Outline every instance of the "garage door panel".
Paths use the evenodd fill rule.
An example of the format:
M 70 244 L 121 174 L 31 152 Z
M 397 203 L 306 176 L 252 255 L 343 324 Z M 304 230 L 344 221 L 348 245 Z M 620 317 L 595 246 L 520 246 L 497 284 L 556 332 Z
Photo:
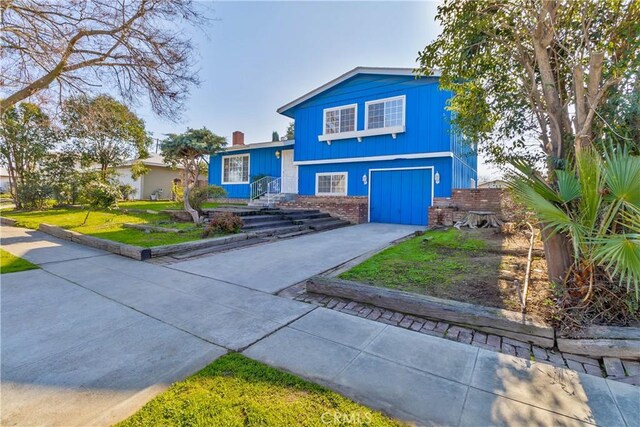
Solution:
M 428 209 L 431 203 L 432 195 L 432 169 L 405 169 L 401 170 L 384 170 L 371 172 L 370 193 L 370 222 L 395 223 L 418 225 L 427 225 Z

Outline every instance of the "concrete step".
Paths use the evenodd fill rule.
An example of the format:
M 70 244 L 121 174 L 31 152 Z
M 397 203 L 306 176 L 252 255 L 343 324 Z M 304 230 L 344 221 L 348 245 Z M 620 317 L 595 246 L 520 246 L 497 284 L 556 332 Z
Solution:
M 285 219 L 284 215 L 264 214 L 260 214 L 258 215 L 244 216 L 241 218 L 245 224 L 245 225 L 266 222 L 272 222 L 272 221 Z
M 321 224 L 328 221 L 333 221 L 337 219 L 330 216 L 331 215 L 327 215 L 323 217 L 314 218 L 310 218 L 296 219 L 292 221 L 294 224 L 299 225 L 306 225 Z
M 350 222 L 338 219 L 310 225 L 308 227 L 316 231 L 324 231 L 351 225 Z
M 273 228 L 277 228 L 281 227 L 294 225 L 292 221 L 283 219 L 279 220 L 275 219 L 277 220 L 259 222 L 246 224 L 241 229 L 246 231 L 251 230 L 266 229 Z
M 265 201 L 266 202 L 261 202 L 256 199 L 248 203 L 249 208 L 250 207 L 259 208 L 275 208 L 275 202 L 268 203 Z
M 175 259 L 182 260 L 202 255 L 214 253 L 223 252 L 248 246 L 250 246 L 268 241 L 267 239 L 261 238 L 251 238 L 253 239 L 248 239 L 229 243 L 224 245 L 219 245 L 192 251 L 174 254 L 170 256 Z
M 318 212 L 316 213 L 302 213 L 286 214 L 285 213 L 284 218 L 296 221 L 297 220 L 317 219 L 322 218 L 329 218 L 330 214 L 326 213 Z
M 283 235 L 288 234 L 307 229 L 307 226 L 295 225 L 291 225 L 284 227 L 280 227 L 261 229 L 255 231 L 254 233 L 258 236 L 272 236 Z
M 213 208 L 203 209 L 204 214 L 210 218 L 216 213 L 224 213 L 229 212 L 241 217 L 254 215 L 258 215 L 261 213 L 261 209 L 249 208 L 228 208 Z
M 309 209 L 289 208 L 278 208 L 280 212 L 281 213 L 285 215 L 307 214 L 313 214 L 320 213 L 320 211 L 316 209 Z
M 275 236 L 279 239 L 289 238 L 316 232 L 310 228 L 306 228 L 301 230 L 285 234 L 282 234 Z

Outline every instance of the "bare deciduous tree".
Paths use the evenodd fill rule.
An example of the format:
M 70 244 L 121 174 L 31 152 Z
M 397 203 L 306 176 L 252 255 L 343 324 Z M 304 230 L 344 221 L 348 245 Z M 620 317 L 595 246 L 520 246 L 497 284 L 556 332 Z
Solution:
M 190 86 L 199 82 L 192 68 L 193 63 L 191 42 L 182 32 L 181 23 L 200 24 L 203 20 L 191 0 L 64 0 L 52 1 L 30 0 L 0 0 L 2 24 L 0 37 L 2 61 L 0 110 L 4 110 L 34 95 L 55 94 L 59 97 L 89 92 L 97 86 L 102 91 L 107 87 L 118 91 L 125 100 L 132 101 L 146 95 L 153 110 L 163 116 L 173 118 L 177 116 Z

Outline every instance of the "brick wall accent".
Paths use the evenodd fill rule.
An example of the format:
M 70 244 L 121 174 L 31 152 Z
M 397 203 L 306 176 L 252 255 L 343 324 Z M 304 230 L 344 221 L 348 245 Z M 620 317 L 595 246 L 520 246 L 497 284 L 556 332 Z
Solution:
M 368 198 L 364 196 L 329 197 L 307 196 L 298 196 L 295 200 L 279 203 L 277 207 L 286 208 L 293 208 L 316 209 L 342 219 L 357 224 L 368 222 Z
M 453 189 L 451 198 L 434 198 L 433 206 L 429 210 L 429 225 L 452 225 L 463 218 L 468 211 L 489 211 L 498 213 L 504 220 L 509 221 L 515 214 L 512 203 L 508 194 L 504 189 L 496 188 L 480 188 L 478 189 Z

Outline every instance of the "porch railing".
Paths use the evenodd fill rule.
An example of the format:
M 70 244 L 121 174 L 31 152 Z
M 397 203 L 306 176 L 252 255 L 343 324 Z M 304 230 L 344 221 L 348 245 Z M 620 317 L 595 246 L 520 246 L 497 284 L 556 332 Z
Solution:
M 282 186 L 281 184 L 282 182 L 280 177 L 270 180 L 267 186 L 267 190 L 266 194 L 267 198 L 267 203 L 270 204 L 273 202 L 273 196 L 276 194 L 280 194 L 282 191 Z
M 272 194 L 281 193 L 281 178 L 279 177 L 266 176 L 255 181 L 250 184 L 250 196 L 251 200 L 256 199 L 266 194 L 269 199 Z

